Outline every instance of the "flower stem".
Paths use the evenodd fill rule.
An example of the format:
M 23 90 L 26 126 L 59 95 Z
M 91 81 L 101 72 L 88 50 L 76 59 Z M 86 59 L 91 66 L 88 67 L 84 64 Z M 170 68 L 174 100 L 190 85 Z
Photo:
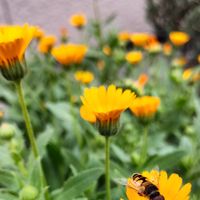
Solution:
M 29 140 L 31 145 L 32 151 L 35 158 L 36 159 L 40 159 L 39 157 L 39 153 L 34 134 L 30 118 L 26 105 L 24 96 L 23 91 L 21 80 L 17 81 L 15 81 L 15 85 L 18 96 L 19 101 L 22 111 L 26 127 L 28 135 Z M 40 175 L 41 185 L 42 183 L 43 188 L 45 188 L 45 199 L 48 200 L 49 198 L 48 190 L 46 189 L 47 185 L 43 170 L 42 168 L 41 161 L 39 161 Z
M 141 166 L 145 163 L 147 159 L 147 155 L 148 143 L 148 125 L 145 125 L 143 135 L 143 141 L 140 158 L 140 164 Z
M 109 136 L 105 136 L 105 160 L 106 158 L 105 163 L 105 171 L 106 187 L 106 200 L 111 200 L 110 187 L 110 145 Z
M 37 159 L 39 156 L 38 148 L 37 147 L 36 142 L 33 131 L 32 126 L 29 115 L 25 102 L 22 86 L 21 81 L 16 81 L 15 83 L 17 94 L 18 92 L 18 97 L 19 101 L 22 111 L 25 122 L 28 135 L 29 140 L 32 148 L 33 153 L 35 158 Z

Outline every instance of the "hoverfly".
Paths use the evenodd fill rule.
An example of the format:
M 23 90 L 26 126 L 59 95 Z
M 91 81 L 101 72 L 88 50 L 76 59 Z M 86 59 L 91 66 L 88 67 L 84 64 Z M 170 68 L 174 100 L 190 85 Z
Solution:
M 157 186 L 155 185 L 145 177 L 138 173 L 134 173 L 131 178 L 131 180 L 132 181 L 128 182 L 123 179 L 124 180 L 120 180 L 120 183 L 137 191 L 140 196 L 147 197 L 150 199 L 148 200 L 165 200 L 165 198 L 161 195 Z

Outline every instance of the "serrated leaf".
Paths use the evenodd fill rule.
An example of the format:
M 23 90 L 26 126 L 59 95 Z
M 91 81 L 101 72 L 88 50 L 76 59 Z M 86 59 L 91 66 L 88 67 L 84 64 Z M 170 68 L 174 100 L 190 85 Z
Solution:
M 0 185 L 4 187 L 8 188 L 15 191 L 19 189 L 20 187 L 18 179 L 17 178 L 17 174 L 16 176 L 15 172 L 11 172 L 11 171 L 3 169 L 0 169 Z

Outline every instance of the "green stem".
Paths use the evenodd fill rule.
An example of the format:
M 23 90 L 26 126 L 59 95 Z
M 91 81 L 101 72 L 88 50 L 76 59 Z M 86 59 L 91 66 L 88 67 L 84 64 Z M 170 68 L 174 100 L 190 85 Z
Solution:
M 141 166 L 146 162 L 147 158 L 148 143 L 148 126 L 147 124 L 144 128 L 143 137 L 143 142 L 141 152 L 140 162 L 140 166 Z
M 102 49 L 103 43 L 103 36 L 102 29 L 101 18 L 98 4 L 98 0 L 93 0 L 93 10 L 95 18 L 97 25 L 97 31 L 99 39 L 99 47 L 101 47 Z
M 106 158 L 105 163 L 105 171 L 106 187 L 106 200 L 111 200 L 110 184 L 110 145 L 109 136 L 106 136 L 105 139 L 105 160 Z
M 18 96 L 19 101 L 22 111 L 25 122 L 26 127 L 28 135 L 29 140 L 31 145 L 32 151 L 35 158 L 36 159 L 40 159 L 39 157 L 39 153 L 34 134 L 30 118 L 26 105 L 24 96 L 23 91 L 21 80 L 17 81 L 15 81 L 15 85 Z M 43 170 L 42 168 L 41 161 L 39 161 L 40 174 L 40 178 L 43 188 L 45 188 L 46 189 L 47 185 Z M 45 194 L 45 199 L 48 200 L 49 198 L 48 190 L 46 190 Z
M 32 148 L 33 153 L 35 158 L 37 159 L 39 156 L 38 148 L 37 147 L 36 142 L 33 131 L 29 115 L 25 102 L 22 86 L 21 81 L 16 81 L 15 84 L 18 95 L 19 102 L 22 110 L 23 115 L 25 122 L 28 135 L 29 140 Z

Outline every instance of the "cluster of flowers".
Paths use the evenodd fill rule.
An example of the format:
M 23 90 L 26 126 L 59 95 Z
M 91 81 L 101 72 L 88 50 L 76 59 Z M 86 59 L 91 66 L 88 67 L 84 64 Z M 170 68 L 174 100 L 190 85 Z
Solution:
M 17 83 L 23 78 L 27 71 L 27 68 L 25 60 L 25 51 L 32 39 L 35 38 L 39 39 L 38 50 L 44 54 L 49 53 L 63 66 L 68 66 L 72 64 L 80 64 L 83 60 L 89 48 L 85 45 L 67 43 L 54 47 L 56 40 L 55 36 L 47 35 L 45 36 L 43 31 L 39 28 L 26 24 L 22 26 L 6 26 L 0 27 L 0 69 L 3 75 L 6 79 Z M 99 131 L 99 133 L 107 138 L 116 134 L 118 131 L 120 116 L 125 110 L 129 108 L 135 116 L 141 119 L 151 119 L 157 111 L 160 104 L 160 98 L 151 96 L 136 97 L 135 93 L 128 89 L 124 90 L 113 85 L 109 85 L 107 88 L 103 86 L 97 87 L 85 88 L 83 96 L 80 97 L 83 104 L 80 109 L 80 114 L 83 119 L 92 123 L 95 123 Z M 161 172 L 156 171 L 146 172 L 146 171 L 142 174 L 154 183 L 159 189 L 160 193 L 164 196 L 165 200 L 173 200 L 171 199 L 185 200 L 189 199 L 189 194 L 191 189 L 191 185 L 187 184 L 182 187 L 182 180 L 176 173 L 168 177 L 166 172 L 161 171 Z M 155 37 L 148 34 L 131 34 L 124 32 L 119 34 L 119 40 L 126 43 L 129 39 L 139 49 L 144 48 L 151 52 L 157 52 L 163 50 L 166 54 L 170 54 L 171 48 L 171 44 L 164 44 L 162 47 Z M 172 43 L 177 46 L 183 45 L 191 39 L 186 33 L 180 32 L 172 32 L 169 37 Z M 90 83 L 94 78 L 93 74 L 88 71 L 79 71 L 75 73 L 75 79 L 86 84 Z M 127 52 L 126 59 L 130 64 L 136 64 L 142 60 L 142 52 L 139 50 Z M 70 21 L 72 25 L 77 27 L 79 29 L 83 28 L 87 21 L 85 17 L 81 15 L 77 15 L 72 17 Z M 137 191 L 127 186 L 126 191 L 129 200 L 137 200 L 148 199 L 139 195 Z M 148 76 L 144 75 L 141 75 L 136 83 L 142 88 L 148 80 Z M 104 47 L 103 50 L 107 56 L 111 53 L 109 47 Z M 66 41 L 66 32 L 64 31 L 63 36 L 64 34 Z M 174 187 L 170 187 L 173 182 Z

